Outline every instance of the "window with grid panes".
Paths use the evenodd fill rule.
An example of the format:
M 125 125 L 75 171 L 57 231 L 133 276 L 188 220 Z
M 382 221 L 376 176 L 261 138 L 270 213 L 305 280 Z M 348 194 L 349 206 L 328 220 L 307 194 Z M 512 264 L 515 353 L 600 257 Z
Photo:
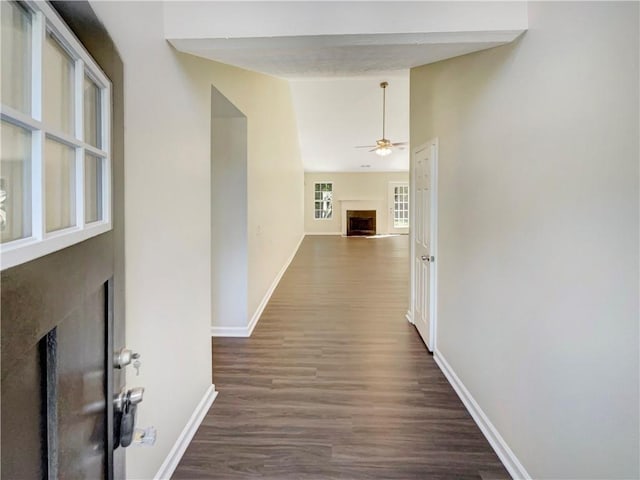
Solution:
M 394 228 L 401 228 L 409 226 L 409 189 L 408 185 L 398 185 L 394 187 L 394 208 L 393 210 Z
M 2 270 L 56 251 L 111 229 L 111 207 L 110 114 L 111 87 L 109 80 L 53 9 L 44 2 L 25 2 L 1 1 L 0 6 L 1 63 L 0 122 L 0 246 Z
M 332 219 L 332 182 L 322 182 L 314 184 L 314 206 L 315 212 L 314 219 Z

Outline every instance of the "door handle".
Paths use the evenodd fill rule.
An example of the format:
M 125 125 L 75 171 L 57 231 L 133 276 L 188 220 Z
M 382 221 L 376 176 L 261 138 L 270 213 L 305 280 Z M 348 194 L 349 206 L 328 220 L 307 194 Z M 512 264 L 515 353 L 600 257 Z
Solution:
M 429 262 L 430 260 L 430 258 L 428 256 L 424 255 L 421 256 L 422 261 L 426 261 Z
M 136 405 L 143 401 L 144 389 L 143 387 L 137 387 L 129 390 L 123 389 L 119 394 L 115 396 L 114 401 L 114 408 L 116 412 L 122 412 L 125 408 L 127 402 L 133 405 Z
M 114 398 L 114 408 L 115 412 L 114 427 L 114 448 L 121 446 L 125 448 L 132 444 L 135 427 L 136 416 L 138 404 L 143 401 L 144 388 L 138 387 L 129 390 L 123 389 L 120 394 Z

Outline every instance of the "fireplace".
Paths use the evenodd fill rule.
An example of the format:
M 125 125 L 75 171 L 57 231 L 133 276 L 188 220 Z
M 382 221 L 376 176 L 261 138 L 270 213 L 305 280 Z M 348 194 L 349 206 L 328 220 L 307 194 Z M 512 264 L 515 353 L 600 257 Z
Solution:
M 347 218 L 346 216 L 347 224 L 347 236 L 359 236 L 376 235 L 376 210 L 347 210 Z

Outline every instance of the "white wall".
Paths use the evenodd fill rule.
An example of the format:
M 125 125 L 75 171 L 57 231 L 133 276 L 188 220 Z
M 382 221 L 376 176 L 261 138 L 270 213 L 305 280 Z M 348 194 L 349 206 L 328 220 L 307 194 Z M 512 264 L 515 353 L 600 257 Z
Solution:
M 247 326 L 248 264 L 247 225 L 247 118 L 233 107 L 227 99 L 212 87 L 212 124 L 211 139 L 212 143 L 211 166 L 211 234 L 212 244 L 211 248 L 212 298 L 212 328 L 243 328 Z M 223 111 L 232 110 L 231 114 Z
M 304 208 L 305 214 L 305 232 L 313 234 L 339 234 L 343 232 L 341 205 L 341 201 L 365 200 L 372 202 L 366 205 L 378 204 L 376 224 L 378 234 L 389 233 L 388 226 L 389 219 L 388 210 L 388 194 L 389 182 L 409 182 L 409 172 L 363 173 L 346 173 L 342 172 L 322 173 L 306 172 L 304 176 L 305 192 Z M 314 219 L 314 184 L 318 182 L 333 182 L 333 212 L 332 219 Z M 367 207 L 362 209 L 375 209 Z
M 446 32 L 518 30 L 527 28 L 526 6 L 524 2 L 476 2 L 470 1 L 452 2 L 444 1 L 422 2 L 369 1 L 323 2 L 218 2 L 168 1 L 165 19 L 166 38 L 219 38 L 327 35 L 334 34 L 368 34 L 375 33 L 390 34 L 404 32 Z
M 639 255 L 638 80 L 639 66 L 638 3 L 529 3 L 529 30 L 517 43 L 415 69 L 411 73 L 411 143 L 416 146 L 436 136 L 439 140 L 439 315 L 437 347 L 533 478 L 638 478 L 639 472 L 639 303 Z
M 125 93 L 125 158 L 127 317 L 127 339 L 129 346 L 142 354 L 142 366 L 139 377 L 129 375 L 127 384 L 146 386 L 145 399 L 138 412 L 139 426 L 154 424 L 158 429 L 158 441 L 153 448 L 132 449 L 128 452 L 127 472 L 128 478 L 153 478 L 211 381 L 210 325 L 211 321 L 211 244 L 210 173 L 211 85 L 215 87 L 248 117 L 248 249 L 251 268 L 248 295 L 249 314 L 254 309 L 297 244 L 303 231 L 303 176 L 288 85 L 283 81 L 176 53 L 163 38 L 163 4 L 156 2 L 92 2 L 92 6 L 111 34 L 124 61 Z

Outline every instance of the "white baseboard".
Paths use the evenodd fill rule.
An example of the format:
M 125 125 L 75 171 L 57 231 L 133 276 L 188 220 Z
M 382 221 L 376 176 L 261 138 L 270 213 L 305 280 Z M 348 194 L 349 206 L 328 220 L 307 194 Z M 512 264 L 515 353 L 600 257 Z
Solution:
M 293 260 L 306 234 L 303 234 L 297 244 L 292 253 L 276 276 L 253 315 L 249 323 L 246 327 L 225 327 L 211 326 L 211 335 L 215 337 L 250 337 L 263 312 L 282 277 Z
M 437 348 L 434 352 L 434 359 L 458 395 L 480 429 L 513 479 L 531 480 L 531 477 L 495 427 L 456 374 Z
M 336 235 L 340 236 L 343 235 L 342 232 L 306 232 L 305 235 L 310 235 L 308 236 L 317 235 Z
M 272 295 L 284 274 L 293 260 L 300 246 L 304 239 L 305 234 L 302 234 L 292 253 L 274 279 L 271 285 L 265 294 L 262 300 L 251 319 L 248 326 L 248 336 L 251 335 L 255 327 L 268 303 Z
M 405 316 L 405 317 L 409 323 L 414 324 L 412 312 L 411 310 L 408 310 Z
M 161 480 L 170 479 L 173 474 L 186 450 L 197 430 L 214 401 L 218 393 L 215 389 L 215 385 L 212 384 L 207 390 L 202 398 L 194 410 L 188 421 L 154 478 L 156 480 Z
M 211 326 L 211 337 L 249 337 L 248 327 L 227 327 Z

